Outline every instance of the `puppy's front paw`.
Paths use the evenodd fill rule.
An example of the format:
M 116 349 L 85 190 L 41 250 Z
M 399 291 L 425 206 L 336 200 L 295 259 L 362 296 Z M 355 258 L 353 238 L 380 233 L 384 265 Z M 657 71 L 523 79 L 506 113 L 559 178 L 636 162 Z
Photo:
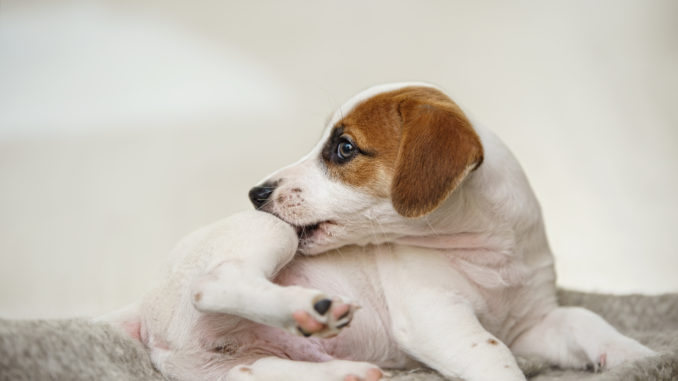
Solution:
M 348 327 L 353 317 L 354 312 L 360 307 L 356 305 L 348 303 L 339 298 L 332 298 L 323 297 L 317 298 L 313 301 L 312 312 L 301 309 L 293 312 L 292 316 L 296 324 L 297 333 L 306 337 L 312 336 L 316 337 L 329 338 L 338 335 L 342 329 Z

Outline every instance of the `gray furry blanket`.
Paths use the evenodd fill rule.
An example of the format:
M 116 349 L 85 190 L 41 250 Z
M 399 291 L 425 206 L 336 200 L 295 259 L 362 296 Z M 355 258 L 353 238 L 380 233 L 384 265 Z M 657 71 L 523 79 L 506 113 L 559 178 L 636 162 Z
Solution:
M 0 320 L 0 380 L 163 380 L 162 376 L 154 370 L 142 345 L 128 338 L 113 327 L 80 319 L 67 320 L 39 321 L 16 321 Z M 631 295 L 627 296 L 617 296 L 567 291 L 560 291 L 560 304 L 586 307 L 600 314 L 622 332 L 636 339 L 659 352 L 659 356 L 623 365 L 610 371 L 598 373 L 554 369 L 537 359 L 519 359 L 520 367 L 531 380 L 678 380 L 678 294 L 654 296 Z M 438 381 L 443 379 L 430 370 L 421 369 L 409 372 L 392 372 L 394 381 Z

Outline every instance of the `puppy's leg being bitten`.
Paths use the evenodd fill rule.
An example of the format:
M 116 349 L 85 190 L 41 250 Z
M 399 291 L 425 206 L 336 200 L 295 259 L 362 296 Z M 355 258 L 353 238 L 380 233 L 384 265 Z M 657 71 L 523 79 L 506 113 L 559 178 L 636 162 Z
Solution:
M 339 298 L 330 298 L 319 291 L 296 286 L 285 287 L 272 283 L 271 280 L 279 270 L 292 260 L 297 248 L 297 237 L 293 228 L 271 215 L 252 211 L 228 218 L 230 226 L 238 226 L 238 220 L 250 221 L 255 217 L 280 231 L 279 239 L 272 242 L 259 242 L 255 245 L 246 241 L 241 245 L 236 244 L 241 240 L 227 240 L 219 239 L 210 241 L 210 250 L 217 253 L 203 272 L 194 279 L 191 291 L 193 305 L 198 311 L 222 313 L 238 316 L 262 324 L 285 329 L 297 335 L 325 337 L 334 336 L 351 321 L 356 306 L 344 302 Z
M 193 304 L 200 312 L 214 312 L 234 315 L 269 326 L 281 328 L 298 335 L 322 337 L 331 337 L 337 335 L 351 320 L 357 306 L 345 303 L 337 297 L 331 299 L 319 291 L 296 286 L 283 287 L 273 283 L 257 269 L 238 262 L 223 261 L 211 271 L 197 279 L 193 286 Z
M 565 368 L 576 368 L 583 369 L 591 366 L 596 370 L 614 367 L 626 361 L 630 361 L 644 357 L 655 355 L 653 351 L 634 340 L 621 334 L 598 315 L 588 310 L 578 307 L 560 307 L 547 314 L 540 322 L 524 333 L 512 344 L 511 349 L 517 354 L 539 356 L 556 365 Z

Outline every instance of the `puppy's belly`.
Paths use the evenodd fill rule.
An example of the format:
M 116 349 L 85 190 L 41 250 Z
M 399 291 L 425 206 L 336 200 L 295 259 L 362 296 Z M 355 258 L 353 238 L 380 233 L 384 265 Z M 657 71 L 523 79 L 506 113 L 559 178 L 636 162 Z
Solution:
M 364 248 L 358 247 L 342 248 L 340 252 L 319 256 L 298 258 L 284 269 L 276 277 L 275 282 L 284 285 L 297 285 L 320 290 L 330 296 L 338 296 L 362 306 L 356 313 L 351 324 L 336 337 L 331 339 L 310 339 L 294 337 L 294 343 L 308 343 L 296 347 L 297 353 L 287 353 L 296 360 L 313 360 L 305 356 L 315 356 L 312 351 L 321 350 L 335 358 L 341 359 L 371 362 L 383 367 L 406 367 L 413 366 L 417 363 L 399 349 L 392 337 L 390 321 L 377 273 L 374 255 Z M 277 331 L 279 340 L 289 340 L 290 335 Z

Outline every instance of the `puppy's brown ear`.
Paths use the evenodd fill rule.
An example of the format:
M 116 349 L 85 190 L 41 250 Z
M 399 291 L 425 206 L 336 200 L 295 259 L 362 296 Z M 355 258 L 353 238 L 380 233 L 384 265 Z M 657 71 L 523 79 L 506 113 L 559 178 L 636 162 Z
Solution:
M 419 217 L 433 211 L 460 184 L 467 174 L 481 164 L 483 157 L 483 149 L 479 138 L 466 117 L 456 104 L 441 93 L 435 91 L 435 97 L 405 95 L 398 105 L 402 121 L 402 132 L 399 151 L 396 160 L 394 178 L 392 184 L 391 195 L 393 206 L 398 213 L 407 217 Z

